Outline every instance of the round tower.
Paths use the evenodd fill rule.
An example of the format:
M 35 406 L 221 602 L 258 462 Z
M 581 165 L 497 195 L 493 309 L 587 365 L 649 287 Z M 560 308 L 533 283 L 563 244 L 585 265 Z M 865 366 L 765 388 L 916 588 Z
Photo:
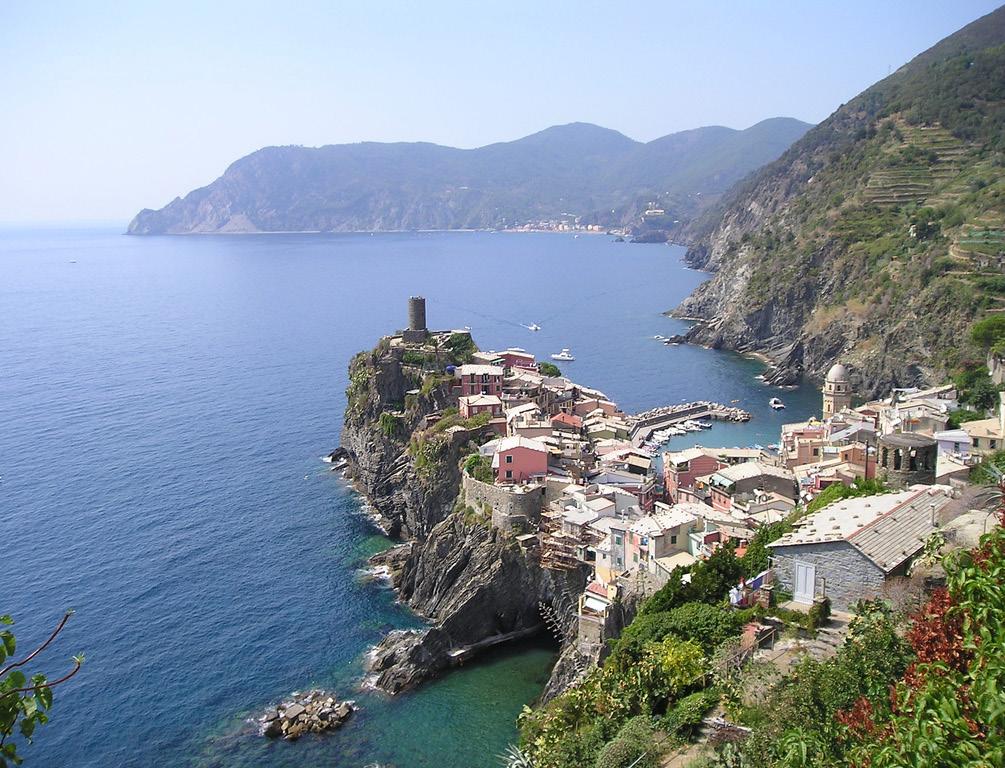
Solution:
M 426 310 L 424 297 L 418 296 L 413 296 L 409 298 L 408 307 L 409 330 L 425 332 L 427 330 L 426 325 Z
M 822 417 L 826 419 L 831 418 L 837 413 L 851 406 L 851 387 L 849 374 L 845 366 L 840 363 L 835 363 L 827 373 L 822 391 Z

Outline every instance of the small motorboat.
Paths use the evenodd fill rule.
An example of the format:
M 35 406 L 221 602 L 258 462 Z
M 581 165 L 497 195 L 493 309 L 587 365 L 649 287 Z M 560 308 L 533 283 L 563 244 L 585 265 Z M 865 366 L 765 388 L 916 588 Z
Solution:
M 653 339 L 661 341 L 665 339 L 665 337 L 659 334 L 653 336 Z
M 523 327 L 525 327 L 529 330 L 535 332 L 536 332 L 541 330 L 541 326 L 536 323 L 532 323 L 530 324 Z
M 787 406 L 777 397 L 772 397 L 769 401 L 769 406 L 773 409 L 778 410 L 783 409 Z
M 567 362 L 576 360 L 572 354 L 569 348 L 563 348 L 559 353 L 555 353 L 550 355 L 551 359 L 558 361 L 565 361 Z

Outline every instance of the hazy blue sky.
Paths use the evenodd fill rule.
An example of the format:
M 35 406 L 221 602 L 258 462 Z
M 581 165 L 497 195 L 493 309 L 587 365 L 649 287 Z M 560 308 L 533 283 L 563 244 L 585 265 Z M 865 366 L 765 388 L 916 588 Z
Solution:
M 185 2 L 15 2 L 0 2 L 0 221 L 128 219 L 141 207 L 157 207 L 217 177 L 231 161 L 269 143 L 315 145 L 366 140 L 424 140 L 464 147 L 517 138 L 553 124 L 587 120 L 642 140 L 711 123 L 743 128 L 769 116 L 788 115 L 817 123 L 849 98 L 945 36 L 999 5 L 993 0 L 742 2 L 491 2 L 487 0 L 460 2 Z

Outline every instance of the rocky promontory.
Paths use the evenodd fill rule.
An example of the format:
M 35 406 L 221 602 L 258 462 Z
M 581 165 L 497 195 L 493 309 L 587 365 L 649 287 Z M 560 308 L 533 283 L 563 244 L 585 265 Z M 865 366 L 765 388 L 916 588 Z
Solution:
M 566 616 L 585 582 L 586 572 L 574 571 L 562 573 L 541 568 L 534 556 L 522 550 L 510 535 L 492 527 L 487 517 L 457 505 L 463 457 L 477 450 L 477 445 L 493 436 L 483 425 L 458 418 L 448 366 L 459 363 L 476 348 L 468 335 L 456 333 L 433 338 L 421 348 L 406 347 L 384 338 L 373 351 L 358 354 L 351 363 L 342 445 L 352 480 L 370 504 L 387 532 L 405 543 L 375 557 L 371 564 L 387 570 L 402 601 L 431 624 L 421 631 L 392 632 L 370 653 L 368 683 L 391 694 L 408 688 L 492 646 L 547 630 L 542 610 Z
M 426 540 L 376 558 L 378 563 L 387 565 L 403 602 L 434 624 L 428 630 L 393 632 L 373 651 L 368 661 L 371 685 L 394 694 L 412 686 L 490 646 L 546 630 L 541 606 L 570 605 L 572 596 L 582 590 L 586 572 L 546 570 L 524 552 L 511 537 L 480 520 L 470 521 L 459 511 L 435 526 Z

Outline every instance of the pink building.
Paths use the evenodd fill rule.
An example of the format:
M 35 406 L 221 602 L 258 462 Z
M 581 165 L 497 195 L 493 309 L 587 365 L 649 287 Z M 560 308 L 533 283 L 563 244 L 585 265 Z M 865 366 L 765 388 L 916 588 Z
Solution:
M 500 398 L 502 391 L 502 385 L 504 372 L 502 367 L 498 366 L 469 364 L 460 366 L 455 371 L 459 379 L 461 389 L 460 396 L 483 395 L 493 395 Z
M 573 407 L 573 413 L 578 416 L 583 417 L 598 409 L 602 410 L 606 415 L 611 416 L 617 414 L 617 405 L 610 401 L 593 398 L 584 399 L 576 401 Z
M 492 468 L 496 471 L 496 479 L 498 483 L 519 483 L 548 474 L 548 447 L 536 440 L 517 435 L 501 439 L 493 458 Z
M 502 416 L 502 401 L 497 395 L 488 395 L 476 394 L 463 396 L 459 398 L 459 415 L 464 418 L 470 418 L 480 413 L 489 413 L 493 418 Z
M 499 353 L 498 353 L 504 367 L 513 368 L 527 370 L 537 372 L 537 364 L 534 355 L 519 348 L 511 348 Z
M 577 433 L 582 431 L 583 425 L 583 421 L 581 417 L 569 413 L 561 412 L 551 418 L 551 424 L 553 428 L 562 431 L 573 432 Z
M 680 498 L 682 491 L 689 491 L 693 489 L 696 478 L 707 476 L 726 466 L 709 452 L 699 448 L 693 448 L 678 452 L 672 452 L 664 454 L 663 470 L 664 474 L 664 484 L 669 500 L 673 503 L 692 500 Z

